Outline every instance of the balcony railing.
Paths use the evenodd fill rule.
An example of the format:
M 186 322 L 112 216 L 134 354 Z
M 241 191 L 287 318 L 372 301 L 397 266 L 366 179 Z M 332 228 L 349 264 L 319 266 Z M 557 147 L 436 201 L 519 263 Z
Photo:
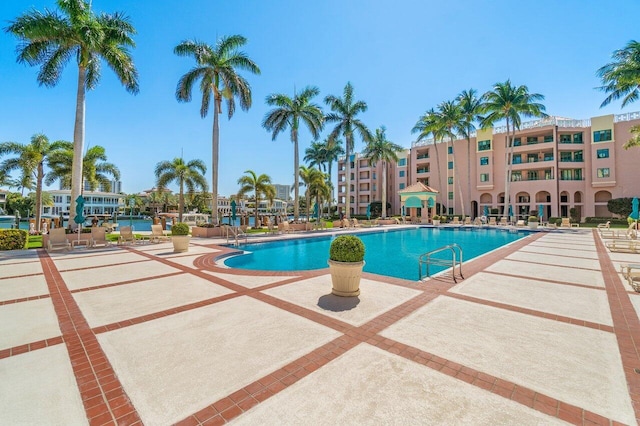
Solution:
M 417 155 L 416 159 L 428 159 L 429 157 L 429 155 L 427 154 L 420 154 L 422 155 Z
M 428 168 L 421 168 L 416 170 L 416 173 L 426 173 L 430 172 L 430 169 Z

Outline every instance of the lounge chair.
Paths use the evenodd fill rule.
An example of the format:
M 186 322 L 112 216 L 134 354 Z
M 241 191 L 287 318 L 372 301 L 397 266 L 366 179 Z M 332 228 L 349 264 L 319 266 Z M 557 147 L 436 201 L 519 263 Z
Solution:
M 517 220 L 516 225 L 514 226 L 519 227 L 525 227 L 525 221 L 523 220 Z
M 161 225 L 159 224 L 154 224 L 156 225 L 151 225 L 151 233 L 149 236 L 149 241 L 152 243 L 157 243 L 170 241 L 170 237 L 167 235 L 165 235 Z
M 120 230 L 120 235 L 118 239 L 118 245 L 123 244 L 121 245 L 130 244 L 137 244 L 139 240 L 133 233 L 131 226 L 123 226 Z
M 607 223 L 602 224 L 602 223 L 597 225 L 597 227 L 599 230 L 604 229 L 608 230 L 610 227 L 610 221 L 605 222 Z
M 410 223 L 413 224 L 419 224 L 421 223 L 420 218 L 415 217 L 411 217 L 410 219 Z
M 283 233 L 288 233 L 292 232 L 292 230 L 289 225 L 289 223 L 288 221 L 284 221 L 278 224 L 278 230 Z
M 57 250 L 62 249 L 67 250 L 71 250 L 72 246 L 67 239 L 66 232 L 64 228 L 55 228 L 50 230 L 48 236 L 47 251 Z
M 452 225 L 461 225 L 461 222 L 460 222 L 458 217 L 456 216 L 453 217 Z
M 467 216 L 464 221 L 464 225 L 470 225 L 472 224 L 471 219 L 471 217 L 469 216 Z
M 640 249 L 636 240 L 623 240 L 615 239 L 605 243 L 606 247 L 613 252 L 639 253 L 640 253 Z
M 507 226 L 508 224 L 508 222 L 507 217 L 501 217 L 500 221 L 498 225 L 503 226 Z
M 361 226 L 358 221 L 357 218 L 353 218 L 351 222 L 351 227 L 355 228 L 360 227 L 361 227 Z
M 96 247 L 100 245 L 107 247 L 111 245 L 110 241 L 106 239 L 106 227 L 91 227 L 91 238 L 89 243 L 89 247 Z
M 496 220 L 496 218 L 495 217 L 491 217 L 489 220 L 489 225 L 491 226 L 495 226 L 497 225 Z
M 579 224 L 577 223 L 571 223 L 570 218 L 562 218 L 562 222 L 560 226 L 562 228 L 568 228 L 575 227 L 579 227 Z
M 476 226 L 481 226 L 483 225 L 482 220 L 480 217 L 476 217 L 473 222 L 473 225 Z

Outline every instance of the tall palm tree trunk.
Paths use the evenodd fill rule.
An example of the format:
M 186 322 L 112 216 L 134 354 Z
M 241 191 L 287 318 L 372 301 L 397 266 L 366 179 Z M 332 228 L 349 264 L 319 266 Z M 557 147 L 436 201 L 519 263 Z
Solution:
M 259 225 L 261 228 L 261 224 L 259 221 L 259 214 L 258 210 L 259 204 L 259 193 L 257 188 L 256 187 L 255 193 L 255 197 L 254 216 L 255 216 L 254 221 L 254 229 L 258 229 Z
M 77 86 L 76 112 L 75 116 L 74 137 L 74 149 L 71 185 L 71 198 L 69 218 L 75 217 L 76 199 L 82 192 L 82 184 L 83 158 L 85 131 L 85 104 L 86 90 L 85 86 L 86 82 L 86 68 L 79 65 L 79 70 Z
M 508 212 L 510 193 L 511 169 L 510 160 L 510 150 L 512 147 L 509 139 L 510 137 L 510 123 L 508 119 L 506 121 L 507 134 L 506 132 L 505 151 L 505 165 L 507 169 L 505 175 L 505 198 L 503 212 L 503 216 L 507 216 Z
M 439 187 L 438 190 L 441 195 L 441 205 L 443 204 L 442 201 L 443 196 L 442 193 L 443 189 L 442 182 L 442 177 L 440 169 L 439 158 L 439 154 L 437 146 L 437 142 L 434 137 L 434 147 L 436 155 L 436 165 L 438 169 L 438 174 L 437 174 L 439 183 Z M 440 210 L 438 213 L 442 213 Z
M 179 219 L 178 217 L 179 222 L 183 222 L 182 221 L 184 206 L 184 192 L 183 188 L 184 184 L 183 180 L 180 180 L 179 202 Z
M 470 148 L 471 140 L 470 142 L 470 137 L 467 137 L 467 168 L 468 172 L 467 189 L 468 190 L 467 194 L 469 205 L 469 212 L 470 216 L 472 214 L 471 199 L 471 160 L 470 155 L 471 153 Z M 467 131 L 467 134 L 469 134 L 469 131 Z
M 345 153 L 346 151 L 345 172 L 345 184 L 346 182 L 345 191 L 346 196 L 345 203 L 346 209 L 345 216 L 348 220 L 350 217 L 350 156 L 352 139 L 352 135 L 348 134 L 346 137 L 346 148 Z
M 294 220 L 297 222 L 299 218 L 299 156 L 298 139 L 298 135 L 297 130 L 292 130 L 292 137 L 294 145 Z
M 35 205 L 35 220 L 36 222 L 35 227 L 36 231 L 40 231 L 41 227 L 40 223 L 41 221 L 42 199 L 42 183 L 44 176 L 44 166 L 42 161 L 38 163 L 37 170 L 36 184 Z
M 327 216 L 330 217 L 331 215 L 331 211 L 332 201 L 334 194 L 334 187 L 331 181 L 332 171 L 332 161 L 328 161 L 328 180 L 329 184 L 330 194 L 328 202 L 328 209 Z
M 382 161 L 382 172 L 383 176 L 382 181 L 382 207 L 381 211 L 383 219 L 387 217 L 387 211 L 386 206 L 387 202 L 386 185 L 386 175 L 387 177 L 386 168 L 386 161 Z
M 463 218 L 466 214 L 465 213 L 464 199 L 462 191 L 462 186 L 461 182 L 459 178 L 457 163 L 455 152 L 453 145 L 453 139 L 451 142 L 453 157 L 454 166 L 453 170 L 454 176 L 454 188 L 457 184 L 459 195 L 460 203 L 462 211 Z
M 218 224 L 219 219 L 218 214 L 218 205 L 217 201 L 218 195 L 218 181 L 219 147 L 219 123 L 220 105 L 221 99 L 214 99 L 214 108 L 212 146 L 212 219 L 213 223 Z

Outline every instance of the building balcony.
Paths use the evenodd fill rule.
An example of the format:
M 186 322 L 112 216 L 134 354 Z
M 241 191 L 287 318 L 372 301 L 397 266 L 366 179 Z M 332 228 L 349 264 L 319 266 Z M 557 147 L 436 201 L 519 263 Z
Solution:
M 419 154 L 416 156 L 416 160 L 429 159 L 429 155 L 427 154 Z
M 430 169 L 428 168 L 418 168 L 417 170 L 416 168 L 416 173 L 419 174 L 429 173 L 430 171 Z

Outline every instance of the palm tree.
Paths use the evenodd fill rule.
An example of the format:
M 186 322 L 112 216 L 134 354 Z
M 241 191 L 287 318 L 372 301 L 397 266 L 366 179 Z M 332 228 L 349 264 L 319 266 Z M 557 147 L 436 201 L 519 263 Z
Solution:
M 311 197 L 324 193 L 322 187 L 327 187 L 326 182 L 326 174 L 320 170 L 310 167 L 300 166 L 299 174 L 301 181 L 300 186 L 304 185 L 306 189 L 305 192 L 305 204 L 307 220 L 309 222 L 310 215 Z
M 136 32 L 128 17 L 120 12 L 111 14 L 101 13 L 97 15 L 91 11 L 91 2 L 86 0 L 56 0 L 61 13 L 48 10 L 42 12 L 31 10 L 10 23 L 5 30 L 18 38 L 19 42 L 17 62 L 32 66 L 41 65 L 37 80 L 40 85 L 52 87 L 59 82 L 63 68 L 73 58 L 77 59 L 78 72 L 73 150 L 74 149 L 71 192 L 71 202 L 70 211 L 75 211 L 75 200 L 82 190 L 84 139 L 85 141 L 85 101 L 86 91 L 94 88 L 99 84 L 101 60 L 105 61 L 110 69 L 115 73 L 128 92 L 135 94 L 139 91 L 138 74 L 129 51 L 135 44 L 132 37 Z
M 305 155 L 303 159 L 304 161 L 308 162 L 310 166 L 317 166 L 319 170 L 326 170 L 327 154 L 326 148 L 326 144 L 322 142 L 313 141 L 310 147 L 305 150 Z
M 419 133 L 417 140 L 418 142 L 432 137 L 434 142 L 433 144 L 436 156 L 435 164 L 438 168 L 437 173 L 440 194 L 442 194 L 443 188 L 442 179 L 442 175 L 440 172 L 440 166 L 438 146 L 438 139 L 440 139 L 441 130 L 438 125 L 437 120 L 437 114 L 433 108 L 432 108 L 419 118 L 416 124 L 412 129 L 412 133 Z M 441 206 L 442 202 L 443 195 L 441 195 Z
M 36 230 L 40 231 L 40 219 L 42 211 L 42 186 L 45 175 L 44 170 L 45 163 L 49 163 L 52 157 L 66 144 L 70 142 L 58 141 L 50 143 L 48 138 L 43 134 L 36 134 L 31 139 L 30 143 L 25 145 L 14 142 L 5 142 L 0 144 L 0 156 L 16 153 L 17 157 L 9 158 L 5 159 L 0 165 L 0 170 L 4 175 L 14 170 L 20 170 L 22 173 L 22 186 L 23 190 L 27 184 L 35 181 L 35 212 Z
M 477 96 L 477 92 L 474 88 L 468 90 L 464 90 L 457 96 L 457 101 L 462 113 L 463 126 L 461 130 L 463 135 L 467 141 L 467 168 L 469 175 L 467 182 L 467 199 L 470 204 L 471 202 L 471 187 L 472 183 L 471 174 L 471 135 L 476 129 L 474 122 L 479 122 L 481 119 L 480 113 L 482 105 L 482 101 L 480 97 Z M 471 214 L 471 205 L 469 205 L 469 211 Z
M 341 139 L 332 139 L 328 138 L 323 142 L 326 146 L 327 177 L 327 181 L 330 191 L 330 195 L 328 201 L 328 212 L 331 213 L 331 204 L 334 197 L 333 194 L 334 186 L 331 181 L 332 173 L 332 165 L 334 161 L 337 162 L 340 156 L 345 155 L 345 152 L 342 146 L 343 143 Z
M 105 148 L 101 146 L 97 145 L 88 149 L 83 157 L 82 178 L 82 188 L 84 189 L 86 181 L 89 185 L 89 191 L 95 191 L 101 186 L 111 191 L 111 179 L 120 180 L 120 171 L 113 163 L 106 162 L 107 158 Z M 68 142 L 61 142 L 61 148 L 52 154 L 49 159 L 49 165 L 51 169 L 46 176 L 45 183 L 50 186 L 55 180 L 60 180 L 63 188 L 71 188 L 74 152 L 72 143 Z
M 372 136 L 368 128 L 356 116 L 360 113 L 366 112 L 367 108 L 366 102 L 353 100 L 353 87 L 349 81 L 345 86 L 342 98 L 331 95 L 325 97 L 325 102 L 330 108 L 332 112 L 325 117 L 326 122 L 337 123 L 335 127 L 329 135 L 329 139 L 333 140 L 337 139 L 340 134 L 344 135 L 346 142 L 346 156 L 345 160 L 346 174 L 345 200 L 346 206 L 346 217 L 350 219 L 350 154 L 354 148 L 354 131 L 358 132 L 361 138 L 365 143 L 371 140 Z
M 372 140 L 368 142 L 362 155 L 369 159 L 369 165 L 374 166 L 379 162 L 382 162 L 382 216 L 383 218 L 387 217 L 386 203 L 387 204 L 386 181 L 387 171 L 386 166 L 388 161 L 398 161 L 398 157 L 397 153 L 402 152 L 404 148 L 386 139 L 386 128 L 382 126 L 378 129 L 376 129 L 375 134 Z
M 241 187 L 237 194 L 238 199 L 242 199 L 247 194 L 254 191 L 255 201 L 255 207 L 254 211 L 255 217 L 255 228 L 259 227 L 259 219 L 258 210 L 261 194 L 265 194 L 267 198 L 271 197 L 272 199 L 275 194 L 275 189 L 271 183 L 271 179 L 268 175 L 264 174 L 257 175 L 253 170 L 246 170 L 244 175 L 238 179 L 238 183 Z
M 331 191 L 330 187 L 328 183 L 326 174 L 313 168 L 314 174 L 311 178 L 306 192 L 308 192 L 310 198 L 315 196 L 315 202 L 318 207 L 318 220 L 322 213 L 322 200 L 328 199 L 331 195 Z
M 503 214 L 507 214 L 507 210 L 510 203 L 510 189 L 512 165 L 513 143 L 515 131 L 520 129 L 521 117 L 546 117 L 544 104 L 535 102 L 544 99 L 544 95 L 529 92 L 528 86 L 523 85 L 515 87 L 508 79 L 505 83 L 494 83 L 493 90 L 483 94 L 484 102 L 481 112 L 489 114 L 482 119 L 480 124 L 482 128 L 490 127 L 497 121 L 506 120 L 505 157 L 505 163 L 508 168 L 505 177 L 505 197 Z
M 461 180 L 457 171 L 457 164 L 454 146 L 454 142 L 457 138 L 457 133 L 463 133 L 465 129 L 465 123 L 462 115 L 462 111 L 458 104 L 454 101 L 446 101 L 438 105 L 438 110 L 435 117 L 436 119 L 435 125 L 439 130 L 438 132 L 442 142 L 446 138 L 450 141 L 449 150 L 453 156 L 453 172 L 454 188 L 457 183 L 463 217 L 465 216 L 464 199 L 462 192 Z M 447 195 L 447 204 L 449 198 Z
M 307 85 L 300 93 L 294 93 L 294 97 L 291 98 L 284 94 L 271 94 L 266 99 L 267 105 L 276 107 L 265 115 L 262 125 L 266 129 L 272 132 L 272 140 L 275 140 L 279 134 L 289 127 L 291 134 L 291 140 L 294 145 L 294 220 L 298 221 L 299 215 L 299 182 L 298 178 L 299 158 L 298 140 L 300 121 L 304 123 L 314 138 L 318 138 L 320 130 L 322 129 L 324 117 L 321 108 L 317 105 L 311 102 L 311 99 L 319 94 L 319 88 Z
M 623 99 L 622 108 L 637 100 L 640 96 L 640 42 L 631 39 L 624 48 L 614 51 L 612 55 L 613 62 L 601 67 L 597 72 L 597 76 L 602 79 L 603 86 L 598 88 L 608 94 L 600 107 L 604 107 L 614 100 Z
M 235 99 L 237 98 L 242 110 L 247 111 L 251 106 L 252 102 L 250 85 L 242 76 L 238 74 L 238 70 L 244 70 L 254 74 L 260 74 L 260 69 L 245 53 L 237 50 L 247 43 L 247 39 L 239 34 L 220 38 L 214 47 L 195 40 L 185 40 L 173 49 L 176 55 L 193 57 L 197 65 L 179 79 L 176 91 L 176 97 L 179 102 L 190 102 L 194 85 L 199 79 L 202 96 L 200 112 L 201 117 L 205 118 L 208 113 L 212 94 L 213 96 L 212 174 L 212 212 L 214 224 L 218 222 L 218 211 L 217 207 L 218 191 L 219 156 L 219 131 L 218 116 L 221 112 L 223 97 L 226 101 L 228 118 L 231 119 L 235 111 Z
M 184 207 L 184 187 L 186 186 L 189 194 L 193 194 L 198 188 L 207 191 L 207 184 L 204 176 L 206 169 L 205 163 L 198 159 L 185 163 L 182 158 L 174 158 L 171 162 L 167 161 L 163 161 L 157 164 L 155 168 L 155 174 L 157 181 L 156 185 L 160 191 L 164 190 L 169 183 L 176 182 L 179 187 L 179 193 L 178 208 L 179 220 L 181 223 Z
M 630 127 L 631 138 L 623 147 L 625 150 L 633 147 L 637 147 L 640 146 L 640 125 L 638 125 Z

